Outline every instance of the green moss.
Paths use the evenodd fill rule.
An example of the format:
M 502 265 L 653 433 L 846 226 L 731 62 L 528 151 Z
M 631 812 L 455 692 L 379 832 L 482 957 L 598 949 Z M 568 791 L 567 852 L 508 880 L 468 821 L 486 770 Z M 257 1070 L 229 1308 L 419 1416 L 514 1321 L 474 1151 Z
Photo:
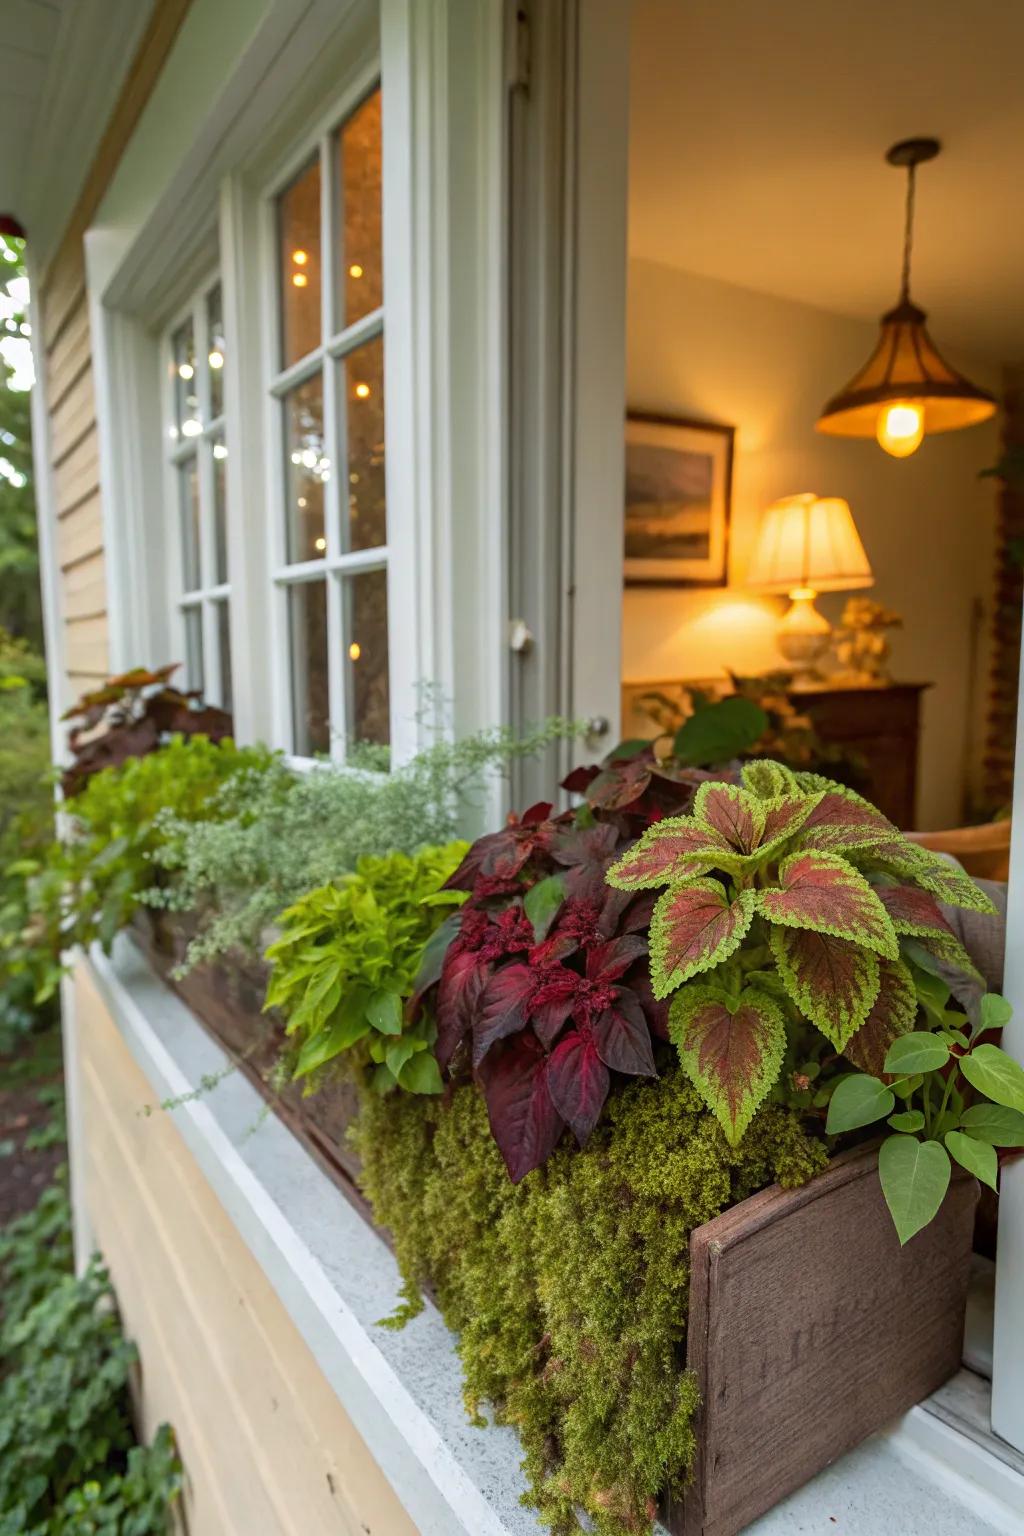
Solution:
M 517 1187 L 511 1186 L 487 1126 L 484 1104 L 473 1087 L 456 1088 L 450 1102 L 366 1099 L 353 1139 L 364 1163 L 364 1185 L 379 1221 L 391 1229 L 405 1283 L 404 1319 L 418 1308 L 420 1287 L 429 1284 L 459 1341 L 468 1410 L 477 1418 L 485 1402 L 522 1435 L 532 1502 L 558 1536 L 579 1530 L 577 1510 L 585 1510 L 600 1536 L 649 1531 L 659 1494 L 682 1488 L 693 1460 L 696 1386 L 685 1370 L 689 1237 L 695 1227 L 775 1179 L 792 1187 L 824 1166 L 825 1149 L 805 1136 L 792 1112 L 771 1105 L 759 1111 L 739 1148 L 730 1148 L 720 1128 L 678 1068 L 670 1068 L 656 1087 L 638 1082 L 611 1100 L 586 1150 L 564 1149 Z

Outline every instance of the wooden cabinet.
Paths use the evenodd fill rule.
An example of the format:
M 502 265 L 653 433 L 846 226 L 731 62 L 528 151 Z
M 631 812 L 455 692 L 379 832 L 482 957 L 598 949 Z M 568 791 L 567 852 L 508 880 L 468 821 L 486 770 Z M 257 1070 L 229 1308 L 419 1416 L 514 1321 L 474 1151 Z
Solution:
M 916 800 L 920 727 L 921 696 L 930 683 L 895 683 L 876 687 L 811 687 L 792 690 L 789 695 L 795 708 L 809 717 L 822 741 L 845 748 L 863 760 L 868 774 L 863 792 L 900 828 L 911 830 L 916 824 Z

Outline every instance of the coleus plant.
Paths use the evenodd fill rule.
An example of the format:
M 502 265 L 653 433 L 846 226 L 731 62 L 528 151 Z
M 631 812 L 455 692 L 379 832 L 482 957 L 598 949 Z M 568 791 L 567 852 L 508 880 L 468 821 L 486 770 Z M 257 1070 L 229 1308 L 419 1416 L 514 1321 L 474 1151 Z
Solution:
M 61 789 L 66 799 L 80 793 L 91 776 L 105 768 L 119 765 L 131 757 L 145 756 L 172 735 L 188 736 L 201 734 L 216 742 L 231 736 L 232 718 L 226 711 L 202 702 L 199 692 L 182 692 L 168 681 L 179 666 L 178 662 L 152 670 L 139 667 L 109 679 L 99 688 L 86 693 L 62 716 L 62 720 L 76 722 L 69 731 L 68 744 L 74 758 L 61 777 Z
M 735 1145 L 761 1102 L 778 1086 L 806 1084 L 827 1053 L 832 1066 L 839 1055 L 872 1076 L 883 1070 L 895 1041 L 914 1030 L 921 988 L 929 985 L 938 958 L 971 972 L 971 962 L 941 910 L 941 902 L 981 911 L 993 910 L 980 889 L 951 863 L 911 843 L 874 807 L 844 786 L 764 759 L 744 766 L 739 784 L 708 780 L 697 789 L 690 814 L 658 820 L 607 872 L 608 884 L 625 895 L 665 888 L 654 906 L 649 929 L 650 977 L 654 998 L 669 1000 L 669 1031 L 685 1070 Z
M 436 1019 L 438 1062 L 452 1076 L 473 1073 L 485 1096 L 492 1131 L 514 1182 L 546 1160 L 567 1127 L 585 1144 L 615 1078 L 656 1075 L 652 1036 L 667 1040 L 667 1009 L 652 995 L 647 969 L 647 934 L 654 897 L 613 892 L 605 883 L 605 872 L 627 846 L 658 818 L 686 809 L 703 774 L 675 763 L 660 763 L 644 743 L 610 756 L 602 767 L 576 770 L 564 785 L 585 798 L 578 810 L 554 816 L 550 803 L 538 804 L 498 832 L 479 838 L 447 882 L 448 889 L 469 893 L 462 908 L 449 916 L 428 945 L 407 1014 L 415 1021 L 425 1009 Z

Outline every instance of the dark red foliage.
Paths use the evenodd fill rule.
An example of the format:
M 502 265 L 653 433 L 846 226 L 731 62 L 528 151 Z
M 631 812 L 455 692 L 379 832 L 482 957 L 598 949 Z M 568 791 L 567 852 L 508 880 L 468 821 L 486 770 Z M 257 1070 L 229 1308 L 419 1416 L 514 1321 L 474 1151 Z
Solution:
M 232 719 L 226 711 L 201 703 L 199 693 L 185 693 L 170 685 L 168 680 L 177 668 L 176 662 L 152 671 L 141 667 L 109 679 L 102 687 L 82 696 L 62 718 L 79 722 L 69 731 L 68 744 L 74 759 L 62 775 L 61 786 L 66 799 L 79 793 L 93 774 L 155 750 L 169 734 L 204 735 L 217 742 L 232 734 Z
M 647 964 L 647 934 L 656 893 L 619 892 L 604 885 L 607 868 L 652 821 L 687 810 L 703 773 L 662 768 L 646 750 L 633 757 L 608 760 L 601 768 L 574 770 L 564 786 L 585 798 L 581 809 L 555 815 L 550 804 L 539 804 L 473 845 L 447 885 L 470 894 L 446 937 L 447 949 L 439 966 L 436 946 L 409 1005 L 412 1015 L 424 1002 L 436 1016 L 438 1063 L 453 1075 L 473 1073 L 485 1094 L 492 1131 L 514 1183 L 546 1159 L 568 1125 L 581 1145 L 588 1139 L 617 1078 L 656 1074 L 653 1039 L 667 1040 L 667 1007 L 652 997 Z

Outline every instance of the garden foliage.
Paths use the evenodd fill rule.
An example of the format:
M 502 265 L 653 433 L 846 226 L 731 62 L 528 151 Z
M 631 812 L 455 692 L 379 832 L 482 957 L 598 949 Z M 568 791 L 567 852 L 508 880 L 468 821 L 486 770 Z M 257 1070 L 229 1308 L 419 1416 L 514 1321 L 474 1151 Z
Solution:
M 219 799 L 217 814 L 199 825 L 185 815 L 169 815 L 164 824 L 165 842 L 156 859 L 168 878 L 168 890 L 154 895 L 153 902 L 199 914 L 201 931 L 189 950 L 187 965 L 213 959 L 236 947 L 258 954 L 264 950 L 275 918 L 306 893 L 354 870 L 361 856 L 383 857 L 449 843 L 477 807 L 483 786 L 518 757 L 529 756 L 552 741 L 578 734 L 574 724 L 554 720 L 520 737 L 507 730 L 485 731 L 453 743 L 440 740 L 388 774 L 349 766 L 344 771 L 324 763 L 296 777 L 283 767 L 246 785 L 238 796 L 229 790 Z
M 311 1089 L 336 1058 L 357 1049 L 359 1061 L 369 1068 L 374 1091 L 385 1094 L 398 1086 L 415 1093 L 440 1093 L 443 1084 L 432 1048 L 436 1035 L 432 1020 L 424 1015 L 411 1025 L 404 1017 L 404 1003 L 412 988 L 423 950 L 444 913 L 436 893 L 467 850 L 463 842 L 410 854 L 361 857 L 353 872 L 312 891 L 278 917 L 280 936 L 266 953 L 272 967 L 265 1006 L 281 1009 L 297 1047 L 293 1076 L 311 1079 Z
M 46 1190 L 35 1210 L 0 1233 L 0 1536 L 167 1536 L 169 1507 L 180 1487 L 180 1471 L 170 1432 L 162 1427 L 149 1448 L 136 1445 L 128 1393 L 129 1374 L 136 1358 L 134 1347 L 123 1338 L 105 1271 L 95 1260 L 80 1279 L 71 1270 L 70 1215 L 63 1183 Z

